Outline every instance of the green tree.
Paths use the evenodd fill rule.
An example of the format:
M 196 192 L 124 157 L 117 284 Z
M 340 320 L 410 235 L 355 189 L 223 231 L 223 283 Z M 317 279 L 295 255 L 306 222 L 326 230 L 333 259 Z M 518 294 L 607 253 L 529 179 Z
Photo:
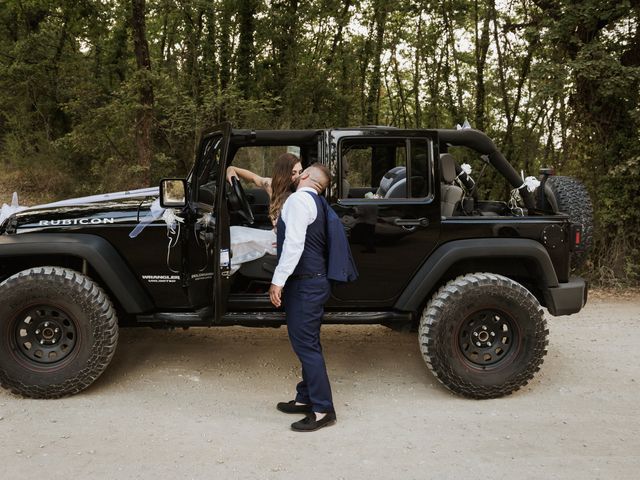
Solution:
M 379 0 L 102 0 L 5 0 L 0 6 L 0 193 L 16 188 L 37 201 L 103 190 L 115 190 L 156 183 L 161 176 L 185 174 L 191 166 L 199 131 L 225 119 L 246 128 L 315 128 L 384 123 L 403 127 L 450 128 L 467 120 L 493 137 L 514 166 L 531 176 L 542 166 L 554 166 L 559 174 L 575 175 L 586 183 L 594 198 L 597 218 L 596 251 L 588 273 L 595 279 L 635 282 L 640 281 L 640 215 L 631 207 L 640 194 L 640 0 L 607 1 L 539 0 L 402 0 L 393 4 Z M 498 175 L 485 174 L 481 187 L 486 194 L 504 198 L 510 188 Z

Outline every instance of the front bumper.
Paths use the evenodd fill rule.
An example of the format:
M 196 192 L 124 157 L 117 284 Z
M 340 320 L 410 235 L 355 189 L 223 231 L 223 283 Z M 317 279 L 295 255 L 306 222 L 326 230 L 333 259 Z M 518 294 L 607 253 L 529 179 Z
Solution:
M 587 301 L 588 288 L 585 280 L 580 277 L 571 277 L 568 282 L 559 284 L 558 287 L 549 288 L 545 290 L 544 294 L 546 305 L 550 313 L 554 316 L 570 315 L 580 311 Z

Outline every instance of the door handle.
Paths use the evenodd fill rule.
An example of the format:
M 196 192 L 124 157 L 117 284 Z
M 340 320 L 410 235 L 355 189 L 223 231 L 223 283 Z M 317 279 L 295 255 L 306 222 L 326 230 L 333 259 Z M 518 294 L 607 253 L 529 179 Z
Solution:
M 421 226 L 425 227 L 429 225 L 429 220 L 424 217 L 420 218 L 398 218 L 394 219 L 394 224 L 398 226 Z

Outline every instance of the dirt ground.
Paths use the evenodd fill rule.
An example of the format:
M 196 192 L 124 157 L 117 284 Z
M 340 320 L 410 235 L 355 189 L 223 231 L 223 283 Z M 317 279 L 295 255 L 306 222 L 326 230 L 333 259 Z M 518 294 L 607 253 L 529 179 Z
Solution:
M 338 416 L 338 424 L 314 433 L 294 433 L 288 425 L 300 417 L 275 411 L 275 402 L 291 398 L 299 371 L 284 329 L 258 329 L 236 328 L 161 331 L 146 329 L 123 330 L 115 359 L 102 377 L 89 390 L 70 398 L 46 401 L 22 399 L 0 389 L 0 462 L 3 478 L 57 478 L 334 479 L 520 478 L 637 479 L 640 475 L 640 294 L 621 296 L 597 295 L 579 315 L 549 319 L 551 345 L 542 370 L 529 385 L 512 396 L 495 400 L 476 401 L 456 397 L 440 386 L 422 362 L 415 335 L 396 333 L 383 327 L 329 326 L 323 328 L 323 340 Z

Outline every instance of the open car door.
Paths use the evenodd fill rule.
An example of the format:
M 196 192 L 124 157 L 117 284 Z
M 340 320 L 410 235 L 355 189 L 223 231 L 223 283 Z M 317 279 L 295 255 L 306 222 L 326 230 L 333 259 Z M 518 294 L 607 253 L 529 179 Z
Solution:
M 195 164 L 189 180 L 190 188 L 190 203 L 193 207 L 192 232 L 184 261 L 189 272 L 189 296 L 192 307 L 212 319 L 212 323 L 217 323 L 225 312 L 230 282 L 230 249 L 229 216 L 225 198 L 226 167 L 228 150 L 231 132 L 231 123 L 225 122 L 204 132 L 201 137 Z

